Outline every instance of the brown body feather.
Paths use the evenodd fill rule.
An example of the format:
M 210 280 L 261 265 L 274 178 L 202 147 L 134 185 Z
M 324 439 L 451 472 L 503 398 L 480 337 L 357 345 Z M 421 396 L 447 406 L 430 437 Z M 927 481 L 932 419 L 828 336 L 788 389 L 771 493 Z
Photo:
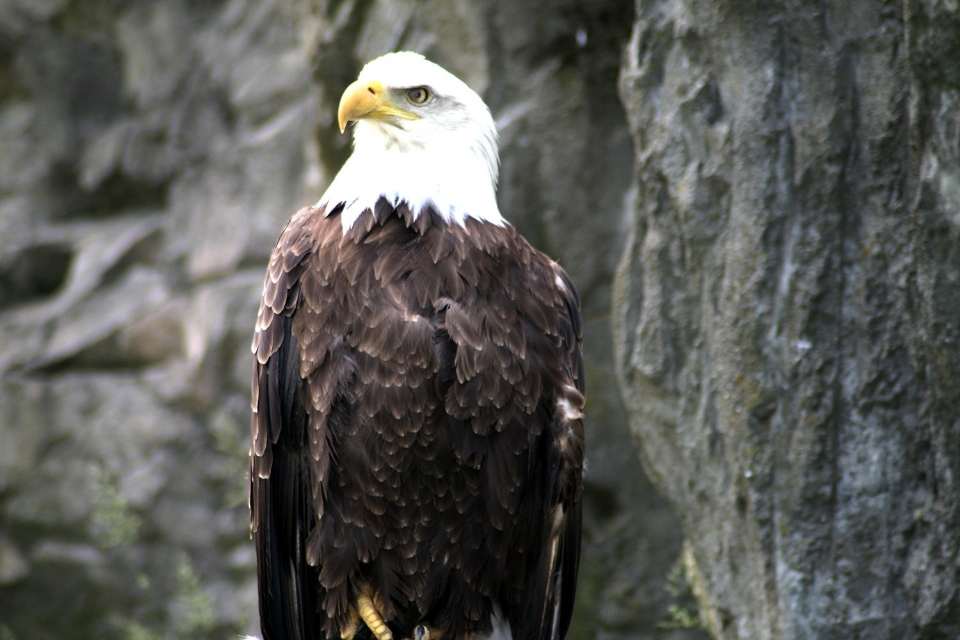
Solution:
M 395 208 L 382 199 L 344 234 L 337 210 L 304 209 L 291 218 L 269 262 L 253 346 L 254 354 L 251 483 L 252 528 L 257 547 L 263 630 L 267 640 L 338 638 L 357 588 L 368 583 L 382 595 L 393 630 L 409 638 L 415 624 L 426 623 L 457 639 L 489 633 L 495 604 L 509 623 L 514 640 L 564 637 L 572 609 L 580 541 L 580 492 L 584 442 L 580 411 L 584 405 L 579 300 L 564 270 L 529 245 L 513 228 L 468 219 L 464 226 L 448 224 L 428 209 L 415 218 L 404 204 Z

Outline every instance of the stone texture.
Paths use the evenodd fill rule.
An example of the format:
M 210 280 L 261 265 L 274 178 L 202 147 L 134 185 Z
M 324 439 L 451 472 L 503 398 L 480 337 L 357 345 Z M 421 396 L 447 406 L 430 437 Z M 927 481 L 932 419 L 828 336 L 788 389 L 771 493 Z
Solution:
M 0 443 L 0 639 L 229 638 L 256 631 L 254 559 L 247 535 L 246 484 L 250 339 L 266 258 L 286 219 L 300 206 L 315 199 L 349 152 L 349 138 L 336 131 L 334 112 L 341 92 L 368 59 L 394 49 L 419 50 L 458 74 L 485 96 L 498 122 L 502 139 L 501 207 L 509 219 L 571 272 L 584 298 L 589 399 L 586 516 L 582 576 L 571 638 L 702 639 L 683 569 L 678 522 L 640 469 L 611 364 L 610 285 L 629 223 L 624 207 L 635 178 L 631 135 L 617 95 L 617 73 L 634 12 L 628 0 L 515 3 L 497 0 L 347 0 L 340 2 L 273 0 L 0 0 Z
M 305 199 L 310 165 L 305 144 L 316 115 L 316 101 L 295 20 L 286 2 L 235 0 L 203 2 L 115 0 L 24 2 L 0 2 L 0 344 L 0 638 L 230 638 L 256 629 L 253 557 L 238 551 L 249 547 L 245 492 L 248 410 L 249 341 L 265 260 L 284 221 Z
M 958 469 L 960 364 L 958 273 L 956 71 L 959 17 L 953 5 L 935 2 L 743 3 L 682 0 L 638 3 L 635 26 L 624 60 L 620 86 L 637 153 L 637 184 L 630 233 L 616 280 L 616 360 L 632 422 L 654 481 L 675 507 L 690 545 L 695 585 L 711 634 L 719 638 L 956 638 L 960 633 Z
M 571 272 L 583 296 L 589 391 L 585 542 L 573 638 L 704 638 L 703 625 L 717 638 L 955 638 L 960 636 L 960 512 L 956 479 L 960 474 L 960 125 L 960 17 L 953 3 L 934 0 L 769 3 L 692 0 L 509 2 L 505 0 L 0 0 L 0 638 L 225 638 L 256 630 L 252 553 L 247 536 L 245 488 L 249 339 L 266 257 L 288 215 L 317 196 L 349 152 L 349 138 L 335 130 L 338 95 L 368 59 L 400 47 L 422 51 L 478 88 L 494 111 L 502 139 L 501 207 L 518 228 Z M 640 443 L 646 477 L 624 426 L 629 420 Z

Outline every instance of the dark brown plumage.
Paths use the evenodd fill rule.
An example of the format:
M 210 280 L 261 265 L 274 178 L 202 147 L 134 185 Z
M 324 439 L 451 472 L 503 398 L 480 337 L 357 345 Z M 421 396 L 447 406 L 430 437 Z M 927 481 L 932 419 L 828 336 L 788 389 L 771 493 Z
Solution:
M 368 580 L 389 598 L 402 630 L 410 637 L 412 626 L 424 620 L 460 639 L 470 632 L 488 632 L 493 602 L 499 602 L 517 638 L 551 637 L 553 603 L 529 598 L 537 588 L 547 591 L 552 509 L 564 509 L 557 563 L 562 583 L 560 629 L 568 625 L 579 554 L 580 478 L 584 442 L 580 419 L 567 420 L 557 403 L 567 402 L 574 418 L 584 403 L 579 303 L 569 278 L 557 265 L 531 247 L 513 228 L 468 220 L 465 227 L 448 225 L 430 211 L 413 220 L 405 205 L 395 210 L 382 199 L 374 212 L 366 212 L 344 237 L 338 214 L 306 207 L 288 223 L 271 258 L 255 335 L 251 477 L 252 525 L 260 557 L 260 587 L 269 591 L 262 614 L 265 632 L 280 638 L 336 638 L 358 580 Z
M 406 201 L 383 198 L 348 222 L 343 203 L 306 208 L 295 214 L 282 233 L 269 263 L 253 344 L 251 499 L 252 530 L 257 550 L 261 622 L 265 640 L 366 638 L 371 630 L 361 622 L 354 636 L 359 591 L 369 588 L 395 640 L 416 637 L 420 624 L 449 640 L 486 636 L 520 640 L 563 639 L 572 613 L 580 543 L 580 496 L 584 443 L 581 412 L 584 402 L 579 301 L 570 278 L 557 264 L 530 246 L 510 224 L 470 217 L 449 221 L 430 205 L 415 213 Z

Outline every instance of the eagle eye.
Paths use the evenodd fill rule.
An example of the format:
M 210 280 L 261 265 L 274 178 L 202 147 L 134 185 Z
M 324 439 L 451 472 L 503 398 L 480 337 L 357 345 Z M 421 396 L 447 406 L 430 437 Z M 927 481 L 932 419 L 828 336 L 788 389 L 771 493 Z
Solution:
M 431 93 L 427 87 L 415 87 L 410 89 L 406 93 L 407 98 L 412 104 L 419 105 L 423 105 L 430 99 Z

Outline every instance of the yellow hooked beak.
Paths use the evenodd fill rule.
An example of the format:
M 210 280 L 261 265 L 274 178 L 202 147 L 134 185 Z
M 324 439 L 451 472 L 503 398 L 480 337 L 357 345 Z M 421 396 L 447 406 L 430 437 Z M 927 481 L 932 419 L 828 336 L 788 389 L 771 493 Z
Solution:
M 356 81 L 347 87 L 340 101 L 338 113 L 338 123 L 342 134 L 348 122 L 367 118 L 379 120 L 388 120 L 392 118 L 398 118 L 406 120 L 414 120 L 419 119 L 418 115 L 392 105 L 386 101 L 386 92 L 381 83 L 374 81 L 366 82 Z

